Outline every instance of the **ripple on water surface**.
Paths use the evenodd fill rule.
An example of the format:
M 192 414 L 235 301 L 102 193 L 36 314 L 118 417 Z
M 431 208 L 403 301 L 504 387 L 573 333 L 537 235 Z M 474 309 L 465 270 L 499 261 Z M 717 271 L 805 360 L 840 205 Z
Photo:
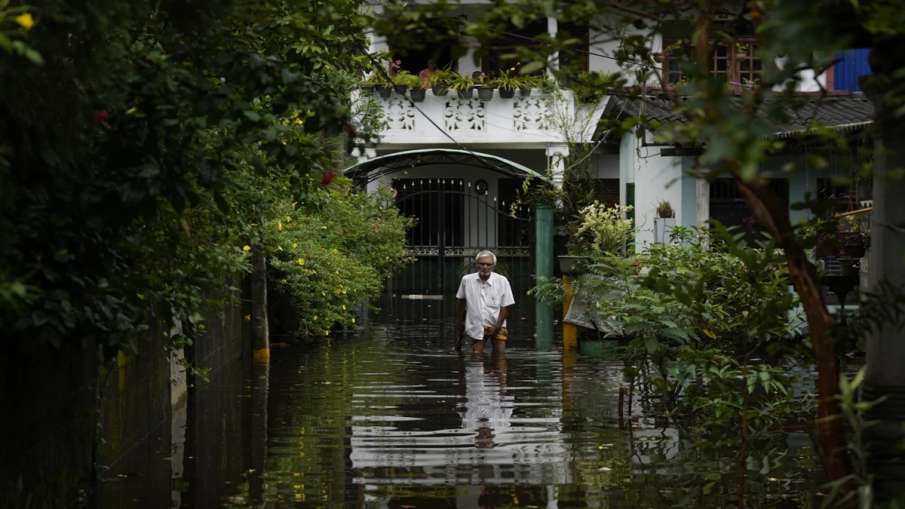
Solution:
M 658 428 L 654 419 L 645 418 L 639 401 L 623 401 L 624 416 L 619 413 L 620 387 L 625 387 L 621 363 L 536 349 L 532 339 L 512 340 L 506 355 L 455 353 L 444 338 L 421 337 L 411 333 L 394 335 L 391 328 L 384 334 L 336 340 L 315 347 L 286 349 L 275 354 L 270 370 L 267 416 L 268 449 L 263 478 L 258 480 L 261 497 L 271 501 L 292 503 L 306 507 L 498 507 L 525 506 L 670 507 L 688 492 L 681 485 L 691 482 L 695 493 L 720 491 L 711 482 L 675 466 L 689 452 L 681 447 L 678 431 Z M 259 472 L 252 472 L 241 493 L 229 499 L 239 505 L 249 503 Z M 721 506 L 717 492 L 713 504 L 702 498 L 702 505 Z M 775 486 L 778 498 L 787 487 Z

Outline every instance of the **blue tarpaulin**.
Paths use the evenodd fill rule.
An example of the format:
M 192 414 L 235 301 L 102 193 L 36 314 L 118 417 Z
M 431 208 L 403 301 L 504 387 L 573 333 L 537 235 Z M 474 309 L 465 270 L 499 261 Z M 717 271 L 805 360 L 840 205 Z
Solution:
M 835 90 L 861 91 L 858 79 L 862 76 L 871 74 L 869 62 L 869 48 L 846 50 L 840 53 L 839 60 L 834 67 L 833 86 Z

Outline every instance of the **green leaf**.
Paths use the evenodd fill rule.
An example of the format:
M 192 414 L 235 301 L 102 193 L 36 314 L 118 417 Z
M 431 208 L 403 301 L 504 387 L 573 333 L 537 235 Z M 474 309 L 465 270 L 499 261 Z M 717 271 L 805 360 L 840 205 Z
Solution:
M 534 60 L 521 67 L 519 72 L 523 75 L 528 75 L 543 69 L 546 67 L 546 62 L 539 60 Z

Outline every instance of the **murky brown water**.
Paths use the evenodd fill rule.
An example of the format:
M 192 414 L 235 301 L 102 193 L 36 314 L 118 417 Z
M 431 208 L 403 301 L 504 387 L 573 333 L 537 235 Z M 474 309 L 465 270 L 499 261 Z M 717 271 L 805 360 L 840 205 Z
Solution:
M 233 369 L 213 373 L 211 383 L 195 389 L 207 395 L 189 406 L 182 431 L 186 441 L 180 451 L 176 422 L 175 454 L 147 459 L 172 466 L 170 485 L 157 487 L 165 493 L 152 501 L 153 489 L 134 476 L 113 484 L 116 497 L 108 497 L 106 506 L 179 507 L 425 507 L 728 507 L 807 507 L 814 490 L 814 463 L 807 435 L 796 433 L 779 436 L 773 446 L 783 461 L 769 472 L 759 473 L 759 464 L 740 469 L 736 451 L 691 447 L 681 432 L 653 418 L 637 397 L 628 402 L 621 362 L 592 352 L 592 343 L 575 353 L 563 353 L 558 346 L 535 342 L 524 323 L 513 337 L 505 355 L 458 353 L 452 350 L 447 329 L 428 319 L 375 324 L 365 334 L 275 349 L 270 367 L 257 367 L 238 383 Z M 437 305 L 424 301 L 406 306 Z

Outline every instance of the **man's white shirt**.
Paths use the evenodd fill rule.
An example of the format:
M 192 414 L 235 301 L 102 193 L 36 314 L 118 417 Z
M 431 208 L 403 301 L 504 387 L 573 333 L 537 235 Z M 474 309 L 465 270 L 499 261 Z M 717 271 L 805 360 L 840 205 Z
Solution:
M 477 272 L 463 276 L 455 298 L 466 300 L 465 333 L 471 338 L 477 340 L 483 339 L 485 325 L 490 326 L 495 325 L 501 309 L 514 304 L 514 299 L 508 279 L 500 274 L 492 273 L 486 281 L 482 280 Z M 505 322 L 501 325 L 506 326 Z

